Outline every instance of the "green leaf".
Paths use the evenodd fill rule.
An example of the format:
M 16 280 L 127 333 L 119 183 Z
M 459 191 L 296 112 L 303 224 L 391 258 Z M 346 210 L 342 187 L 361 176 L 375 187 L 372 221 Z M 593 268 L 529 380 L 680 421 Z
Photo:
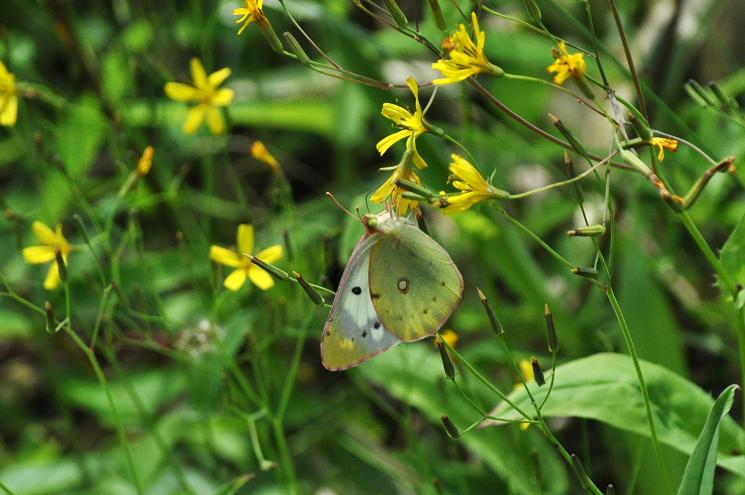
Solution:
M 678 491 L 678 495 L 703 495 L 712 493 L 716 463 L 720 424 L 727 415 L 732 406 L 734 399 L 735 390 L 740 388 L 736 385 L 730 385 L 717 398 L 710 412 L 695 448 L 687 464 L 681 485 Z
M 727 241 L 723 246 L 720 257 L 722 263 L 729 274 L 741 284 L 745 285 L 745 215 L 743 215 Z
M 576 417 L 592 419 L 620 429 L 645 436 L 649 435 L 644 405 L 632 361 L 628 356 L 611 353 L 602 353 L 563 364 L 556 369 L 555 386 L 541 413 L 547 417 Z M 679 451 L 690 455 L 694 450 L 699 433 L 713 405 L 713 399 L 695 384 L 663 367 L 641 360 L 641 366 L 649 391 L 652 407 L 652 413 L 659 441 Z M 731 418 L 725 417 L 721 424 L 721 436 L 717 465 L 745 478 L 745 457 L 730 455 L 742 445 L 744 432 Z M 519 407 L 530 410 L 530 401 L 524 390 L 518 389 L 510 395 L 510 399 Z M 518 419 L 519 415 L 504 403 L 499 403 L 492 415 L 509 419 Z M 531 383 L 530 388 L 537 402 L 542 402 L 549 387 L 539 387 Z

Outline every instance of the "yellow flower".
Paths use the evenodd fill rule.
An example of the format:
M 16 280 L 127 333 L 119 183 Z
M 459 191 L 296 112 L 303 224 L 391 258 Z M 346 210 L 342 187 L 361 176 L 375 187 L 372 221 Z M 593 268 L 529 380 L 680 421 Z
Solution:
M 423 112 L 418 97 L 418 86 L 416 81 L 411 75 L 405 80 L 415 98 L 415 111 L 413 114 L 408 110 L 398 105 L 390 103 L 384 103 L 382 109 L 381 114 L 393 122 L 397 126 L 402 129 L 382 139 L 376 144 L 376 148 L 381 156 L 394 144 L 399 141 L 406 138 L 410 138 L 410 144 L 413 151 L 413 160 L 415 165 L 419 168 L 423 168 L 427 166 L 426 162 L 421 158 L 416 149 L 416 138 L 420 135 L 428 131 L 428 129 L 424 122 Z
M 44 282 L 44 288 L 50 290 L 57 287 L 60 279 L 59 274 L 59 268 L 56 259 L 56 252 L 59 251 L 66 265 L 68 256 L 72 248 L 63 235 L 61 225 L 57 225 L 54 231 L 44 224 L 38 221 L 34 221 L 32 225 L 33 231 L 41 245 L 27 247 L 23 249 L 22 253 L 26 262 L 32 264 L 39 264 L 48 262 L 52 262 Z
M 451 154 L 452 161 L 449 167 L 451 173 L 449 180 L 460 192 L 455 194 L 443 195 L 437 204 L 446 213 L 456 213 L 461 212 L 482 201 L 492 199 L 507 198 L 510 194 L 494 187 L 486 181 L 476 168 L 464 158 L 456 154 Z
M 0 60 L 0 125 L 5 126 L 12 126 L 16 123 L 17 115 L 17 95 L 14 75 L 8 71 L 5 65 Z
M 556 48 L 552 49 L 552 55 L 555 59 L 554 63 L 547 67 L 548 73 L 555 73 L 553 81 L 555 84 L 562 85 L 570 76 L 579 77 L 583 76 L 586 71 L 586 64 L 584 60 L 584 53 L 569 54 L 565 44 L 562 40 L 558 45 L 558 49 Z
M 455 347 L 459 339 L 458 334 L 454 330 L 450 329 L 445 329 L 439 333 L 440 338 L 446 342 L 451 347 Z
M 256 159 L 264 163 L 272 169 L 276 173 L 281 171 L 280 165 L 278 161 L 271 155 L 265 146 L 262 142 L 257 140 L 252 144 L 251 151 L 251 155 Z
M 650 141 L 651 145 L 658 147 L 658 152 L 657 157 L 658 161 L 664 161 L 664 150 L 666 149 L 672 152 L 676 152 L 679 144 L 677 140 L 673 139 L 664 138 L 658 137 L 653 137 Z
M 238 32 L 237 35 L 241 34 L 251 22 L 255 21 L 260 25 L 265 24 L 267 20 L 262 11 L 263 0 L 245 0 L 245 7 L 235 8 L 232 12 L 233 15 L 242 16 L 236 20 L 236 24 L 243 23 Z
M 217 89 L 231 73 L 230 68 L 223 68 L 207 76 L 202 64 L 197 58 L 191 58 L 191 75 L 194 86 L 175 82 L 170 82 L 165 85 L 165 93 L 171 100 L 186 102 L 194 102 L 198 104 L 190 109 L 183 127 L 183 131 L 188 134 L 195 133 L 206 116 L 207 126 L 213 134 L 221 134 L 225 128 L 225 123 L 218 107 L 225 107 L 231 102 L 234 96 L 233 89 Z
M 410 210 L 417 208 L 418 201 L 404 198 L 402 193 L 406 192 L 396 184 L 396 180 L 401 179 L 407 180 L 417 184 L 421 183 L 419 178 L 413 170 L 411 166 L 413 151 L 411 151 L 407 142 L 407 150 L 402 160 L 396 167 L 388 179 L 374 192 L 370 198 L 373 203 L 380 203 L 390 198 L 392 204 L 399 215 L 404 215 Z
M 224 279 L 224 286 L 231 291 L 236 291 L 244 285 L 246 278 L 250 279 L 252 283 L 262 290 L 266 290 L 274 286 L 274 281 L 269 274 L 251 261 L 245 254 L 252 254 L 254 246 L 254 233 L 253 226 L 248 224 L 239 224 L 237 232 L 237 252 L 215 245 L 211 245 L 209 256 L 211 260 L 236 269 Z M 273 263 L 282 257 L 283 251 L 281 245 L 274 245 L 259 252 L 254 256 L 267 263 Z
M 137 171 L 138 175 L 143 176 L 148 174 L 152 166 L 152 161 L 154 150 L 152 146 L 148 145 L 144 150 L 138 162 L 137 167 Z
M 438 85 L 456 83 L 483 72 L 499 75 L 503 74 L 502 69 L 490 63 L 484 53 L 485 33 L 480 30 L 476 14 L 472 12 L 471 16 L 476 43 L 472 40 L 464 25 L 460 23 L 458 31 L 446 39 L 445 45 L 448 49 L 448 59 L 441 59 L 432 64 L 432 68 L 441 72 L 444 78 L 434 79 L 433 83 Z

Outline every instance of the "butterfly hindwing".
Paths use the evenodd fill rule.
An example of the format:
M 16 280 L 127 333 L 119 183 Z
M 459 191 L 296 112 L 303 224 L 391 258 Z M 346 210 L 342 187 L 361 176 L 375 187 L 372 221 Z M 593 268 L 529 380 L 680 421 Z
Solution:
M 413 341 L 432 335 L 441 327 L 454 311 L 462 298 L 463 280 L 459 271 L 446 251 L 429 236 L 408 222 L 393 220 L 382 226 L 381 239 L 370 246 L 369 263 L 369 283 L 373 306 L 381 323 L 401 341 Z
M 324 366 L 330 370 L 342 370 L 355 366 L 394 345 L 400 342 L 399 338 L 387 330 L 378 318 L 370 295 L 369 284 L 369 267 L 371 248 L 383 238 L 382 233 L 372 233 L 362 238 L 358 243 L 348 262 L 339 285 L 321 340 L 321 353 Z

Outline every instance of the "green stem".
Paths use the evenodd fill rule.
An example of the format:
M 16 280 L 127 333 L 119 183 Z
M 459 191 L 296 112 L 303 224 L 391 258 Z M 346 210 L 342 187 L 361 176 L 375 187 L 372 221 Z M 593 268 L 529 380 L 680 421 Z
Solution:
M 609 285 L 606 290 L 606 294 L 615 314 L 623 335 L 628 351 L 633 363 L 642 394 L 645 408 L 645 412 L 652 444 L 658 464 L 663 471 L 663 477 L 668 488 L 668 493 L 670 490 L 668 475 L 663 463 L 658 440 L 651 407 L 651 402 L 645 380 L 629 327 L 626 321 L 619 303 L 611 286 Z
M 735 298 L 738 292 L 736 285 L 730 277 L 728 273 L 695 224 L 686 210 L 676 213 L 711 266 L 715 270 L 721 281 L 725 286 L 728 292 Z
M 272 420 L 273 431 L 276 443 L 279 451 L 280 465 L 285 474 L 288 487 L 288 492 L 292 495 L 294 495 L 298 493 L 297 481 L 292 460 L 286 440 L 282 419 L 275 416 Z
M 125 451 L 128 466 L 138 495 L 145 495 L 136 470 L 132 453 L 121 418 L 115 403 L 107 381 L 102 369 L 94 353 L 71 328 L 69 322 L 61 328 L 72 338 L 76 345 L 86 356 L 107 398 L 108 404 L 114 418 L 119 439 Z

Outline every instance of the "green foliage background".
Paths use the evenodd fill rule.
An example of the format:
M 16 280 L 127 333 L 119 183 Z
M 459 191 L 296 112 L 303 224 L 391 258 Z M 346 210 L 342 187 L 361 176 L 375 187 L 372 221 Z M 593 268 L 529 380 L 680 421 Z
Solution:
M 363 227 L 333 206 L 323 193 L 331 190 L 343 205 L 368 211 L 364 197 L 387 177 L 376 168 L 396 164 L 402 144 L 380 159 L 373 145 L 392 129 L 378 113 L 385 100 L 411 107 L 409 92 L 371 88 L 325 77 L 271 51 L 254 24 L 237 38 L 231 2 L 79 2 L 11 0 L 0 7 L 0 60 L 31 89 L 21 101 L 17 125 L 0 132 L 0 271 L 5 281 L 0 306 L 0 479 L 9 494 L 96 493 L 176 493 L 577 493 L 581 489 L 568 467 L 534 426 L 522 432 L 517 424 L 472 430 L 455 442 L 446 436 L 439 419 L 445 413 L 463 428 L 480 417 L 445 378 L 431 341 L 402 345 L 349 372 L 331 373 L 321 366 L 317 343 L 328 311 L 313 305 L 296 284 L 279 282 L 265 293 L 248 284 L 236 294 L 222 289 L 227 271 L 208 260 L 209 245 L 233 246 L 238 223 L 254 224 L 258 248 L 282 243 L 286 255 L 277 265 L 333 289 Z M 612 482 L 620 493 L 658 494 L 676 486 L 715 396 L 740 377 L 733 302 L 720 292 L 713 271 L 670 209 L 640 176 L 617 174 L 612 184 L 616 211 L 613 256 L 614 284 L 640 357 L 650 363 L 650 391 L 658 420 L 672 433 L 662 450 L 667 475 L 657 469 L 629 361 L 618 362 L 626 347 L 604 294 L 559 263 L 487 205 L 450 218 L 425 207 L 431 233 L 451 254 L 465 277 L 464 301 L 448 324 L 461 337 L 456 348 L 506 393 L 518 379 L 494 336 L 474 291 L 479 286 L 488 294 L 518 358 L 536 356 L 546 370 L 552 361 L 545 344 L 543 305 L 552 308 L 560 339 L 559 364 L 568 363 L 564 384 L 580 383 L 551 404 L 550 427 L 600 487 Z M 738 166 L 745 157 L 745 128 L 715 111 L 701 106 L 683 91 L 686 79 L 717 80 L 725 93 L 743 102 L 745 74 L 741 37 L 745 16 L 739 1 L 618 2 L 645 88 L 653 127 L 685 138 L 718 159 L 733 155 Z M 562 179 L 563 149 L 524 131 L 463 84 L 441 89 L 427 117 L 465 144 L 499 188 L 518 192 Z M 317 44 L 346 69 L 399 84 L 412 72 L 420 82 L 432 79 L 431 55 L 415 42 L 373 22 L 347 0 L 287 0 L 287 6 Z M 66 236 L 77 248 L 68 262 L 72 328 L 87 345 L 100 319 L 100 336 L 88 357 L 65 332 L 46 333 L 44 316 L 10 297 L 11 292 L 41 308 L 49 300 L 59 321 L 65 316 L 65 291 L 41 288 L 46 268 L 24 264 L 20 249 L 36 243 L 30 227 L 33 220 L 63 225 Z M 715 176 L 690 214 L 716 252 L 731 238 L 721 259 L 738 283 L 745 283 L 744 173 Z M 575 101 L 550 87 L 485 77 L 479 80 L 519 114 L 559 137 L 547 116 L 556 113 L 592 150 L 605 157 L 610 137 Z M 169 81 L 189 82 L 189 58 L 200 57 L 209 72 L 229 66 L 236 99 L 227 109 L 228 135 L 182 134 L 186 105 L 166 100 L 162 87 Z M 580 219 L 569 187 L 504 205 L 517 218 L 578 266 L 592 266 L 595 251 L 589 240 L 564 236 Z M 512 72 L 546 79 L 552 43 L 513 23 L 483 14 L 489 60 Z M 591 1 L 609 80 L 624 98 L 633 99 L 633 89 L 607 2 Z M 742 429 L 727 417 L 721 431 L 716 493 L 745 493 Z M 541 0 L 544 23 L 557 34 L 590 47 L 583 1 Z M 421 178 L 435 190 L 444 189 L 452 145 L 427 134 L 417 144 L 430 165 Z M 683 145 L 661 165 L 676 190 L 686 190 L 708 165 Z M 441 40 L 426 2 L 401 1 L 402 8 L 431 40 Z M 119 200 L 117 196 L 147 144 L 155 147 L 154 168 Z M 290 187 L 249 155 L 250 145 L 259 138 L 280 161 Z M 461 383 L 487 411 L 499 400 L 459 366 Z M 278 4 L 267 1 L 265 12 L 279 33 L 293 29 Z M 526 20 L 521 1 L 488 1 L 491 8 Z M 450 30 L 461 20 L 452 2 L 441 1 Z M 603 192 L 587 185 L 585 199 L 600 212 Z M 741 395 L 735 398 L 734 419 L 744 415 Z M 105 387 L 90 365 L 100 363 Z

